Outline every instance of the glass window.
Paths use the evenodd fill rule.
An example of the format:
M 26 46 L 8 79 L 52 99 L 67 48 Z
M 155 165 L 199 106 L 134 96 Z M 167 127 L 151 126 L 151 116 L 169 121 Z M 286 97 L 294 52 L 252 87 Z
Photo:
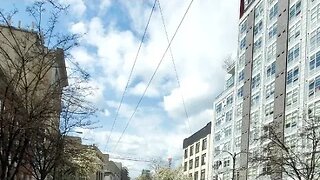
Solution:
M 230 165 L 230 160 L 231 159 L 228 158 L 224 159 L 223 167 L 224 166 L 225 167 L 229 167 Z
M 243 86 L 239 88 L 237 94 L 238 98 L 243 97 Z
M 232 132 L 231 127 L 230 125 L 229 127 L 225 128 L 224 131 L 224 135 L 226 138 L 230 137 Z
M 184 162 L 184 171 L 187 171 L 187 166 L 188 162 Z
M 201 165 L 205 165 L 206 163 L 206 153 L 204 153 L 203 155 L 202 153 L 201 160 Z
M 278 7 L 278 3 L 279 2 L 275 3 L 275 5 L 270 8 L 269 15 L 269 20 L 271 20 L 278 15 L 278 10 L 279 12 Z
M 189 170 L 193 168 L 193 159 L 190 159 L 189 162 Z
M 251 88 L 253 89 L 258 88 L 260 85 L 261 78 L 260 77 L 260 73 L 258 74 L 254 77 L 253 76 L 252 81 Z
M 267 61 L 270 62 L 268 61 L 272 60 L 276 58 L 276 42 L 274 43 L 268 47 L 267 52 Z
M 288 40 L 288 42 L 292 42 L 294 40 L 299 38 L 301 33 L 301 27 L 300 23 L 301 24 L 299 20 L 298 22 L 289 29 Z
M 207 148 L 207 139 L 206 138 L 202 140 L 202 150 L 208 149 Z
M 238 82 L 241 82 L 244 78 L 244 70 L 241 70 L 238 75 Z
M 289 71 L 288 70 L 287 77 L 287 85 L 292 85 L 296 83 L 298 81 L 299 77 L 299 67 L 295 67 L 295 68 Z
M 276 65 L 274 61 L 273 63 L 268 66 L 267 67 L 267 71 L 266 69 L 267 73 L 266 71 L 267 75 L 267 78 L 270 78 L 272 75 L 273 77 L 276 71 Z
M 263 16 L 263 3 L 260 3 L 260 4 L 256 6 L 254 14 L 255 18 L 256 19 L 257 19 L 262 16 Z
M 301 12 L 301 0 L 297 1 L 293 6 L 292 5 L 289 11 L 289 20 L 291 20 L 298 16 Z
M 272 102 L 268 104 L 265 106 L 265 115 L 268 119 L 268 117 L 272 117 L 274 112 L 274 102 Z
M 198 172 L 197 170 L 194 174 L 194 180 L 198 180 L 198 175 L 199 177 Z
M 227 123 L 228 122 L 232 120 L 232 110 L 231 110 L 227 112 L 226 113 L 225 119 Z
M 254 27 L 254 34 L 255 36 L 261 33 L 263 29 L 263 24 L 261 19 Z
M 268 30 L 268 38 L 271 39 L 275 37 L 276 37 L 277 33 L 277 23 L 274 23 Z
M 315 77 L 317 78 L 311 80 L 310 82 L 309 80 L 309 97 L 313 96 L 314 95 L 319 93 L 320 91 L 320 76 Z
M 295 89 L 289 92 L 287 92 L 286 97 L 286 106 L 290 108 L 291 107 L 293 106 L 294 108 L 296 104 L 297 104 L 299 95 L 298 92 L 299 92 L 298 88 L 295 88 Z
M 309 62 L 309 70 L 311 71 L 320 67 L 320 51 L 318 51 L 318 52 L 311 56 Z
M 273 82 L 271 83 L 270 84 L 266 86 L 266 99 L 268 99 L 272 97 L 274 97 L 275 87 L 275 83 Z
M 298 111 L 295 111 L 291 113 L 287 115 L 286 116 L 285 127 L 286 129 L 290 129 L 296 127 L 297 123 L 298 113 Z
M 300 59 L 300 43 L 297 44 L 292 48 L 288 51 L 288 64 L 289 64 L 294 61 Z
M 227 106 L 232 105 L 233 101 L 233 96 L 231 95 L 232 96 L 229 96 L 228 95 L 226 104 Z
M 198 155 L 195 159 L 195 168 L 199 167 L 199 157 Z
M 190 149 L 190 156 L 194 155 L 193 154 L 194 146 L 191 146 Z
M 205 169 L 201 170 L 201 173 L 200 180 L 205 180 Z
M 235 125 L 236 127 L 235 128 L 237 132 L 240 132 L 241 130 L 242 125 L 242 121 L 240 120 L 238 121 L 237 121 Z
M 197 142 L 196 145 L 196 150 L 195 150 L 197 154 L 199 152 L 200 146 L 200 142 Z
M 246 44 L 246 37 L 244 37 L 240 42 L 240 50 L 243 50 L 245 48 Z
M 254 53 L 260 51 L 262 46 L 262 38 L 261 37 L 256 41 L 254 43 L 253 51 Z
M 259 104 L 260 100 L 260 93 L 258 93 L 254 94 L 251 98 L 251 107 L 254 107 Z
M 184 155 L 185 160 L 188 156 L 188 149 L 185 149 L 184 154 Z

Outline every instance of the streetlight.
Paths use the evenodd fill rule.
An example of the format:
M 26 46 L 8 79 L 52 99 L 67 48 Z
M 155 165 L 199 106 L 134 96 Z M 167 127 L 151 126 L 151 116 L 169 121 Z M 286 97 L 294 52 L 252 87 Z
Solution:
M 223 150 L 219 150 L 217 151 L 228 153 L 232 158 L 232 164 L 233 162 L 232 167 L 232 180 L 235 180 L 235 173 L 236 167 L 235 169 L 236 164 L 236 160 L 237 156 L 243 153 L 246 154 L 248 154 L 248 152 L 244 152 L 232 153 L 228 151 Z M 218 165 L 217 163 L 216 169 L 218 169 L 218 168 L 222 163 L 220 160 Z

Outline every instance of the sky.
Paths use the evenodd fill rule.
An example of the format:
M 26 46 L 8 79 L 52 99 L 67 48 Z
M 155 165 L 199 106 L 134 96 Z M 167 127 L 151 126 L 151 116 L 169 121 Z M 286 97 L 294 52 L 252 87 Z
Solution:
M 60 32 L 73 33 L 78 33 L 82 35 L 78 46 L 70 50 L 73 59 L 91 75 L 89 83 L 94 89 L 92 95 L 85 97 L 96 105 L 98 110 L 94 120 L 98 121 L 96 130 L 76 129 L 84 132 L 79 136 L 83 137 L 84 143 L 95 144 L 105 153 L 109 153 L 111 157 L 128 157 L 147 160 L 158 159 L 165 161 L 171 156 L 175 165 L 182 164 L 182 147 L 183 139 L 188 137 L 211 121 L 213 117 L 213 102 L 215 98 L 223 90 L 226 73 L 222 67 L 224 58 L 230 55 L 236 57 L 237 41 L 237 29 L 239 10 L 239 0 L 195 0 L 174 39 L 171 45 L 172 57 L 169 52 L 165 54 L 164 58 L 136 112 L 130 121 L 121 139 L 119 139 L 135 109 L 137 104 L 168 45 L 167 39 L 158 4 L 156 4 L 147 32 L 146 37 L 142 45 L 121 107 L 108 143 L 107 143 L 121 98 L 130 74 L 149 15 L 153 6 L 154 0 L 57 0 L 66 5 L 70 5 L 68 14 L 63 14 L 59 24 Z M 163 17 L 169 39 L 171 39 L 191 0 L 160 0 Z M 31 25 L 30 19 L 25 16 L 24 9 L 34 0 L 1 0 L 0 8 L 8 12 L 16 7 L 19 11 L 13 23 L 21 20 L 24 26 Z M 150 163 L 118 160 L 128 167 L 130 176 L 135 177 L 140 174 L 142 169 L 150 169 Z M 184 101 L 188 118 L 184 109 L 182 97 Z M 172 56 L 176 66 L 176 71 L 173 65 Z

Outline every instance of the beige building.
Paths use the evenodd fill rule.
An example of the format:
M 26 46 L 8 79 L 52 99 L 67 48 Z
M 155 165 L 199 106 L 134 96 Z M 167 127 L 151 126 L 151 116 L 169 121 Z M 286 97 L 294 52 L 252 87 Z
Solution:
M 184 152 L 183 161 L 184 174 L 194 180 L 204 180 L 211 179 L 211 153 L 211 122 L 204 127 L 183 141 L 183 148 Z

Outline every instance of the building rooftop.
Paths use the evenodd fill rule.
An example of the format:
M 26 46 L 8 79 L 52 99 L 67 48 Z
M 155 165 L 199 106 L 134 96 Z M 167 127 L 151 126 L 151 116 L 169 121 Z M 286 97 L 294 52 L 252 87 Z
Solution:
M 206 126 L 201 129 L 189 137 L 184 139 L 183 144 L 183 148 L 185 148 L 191 145 L 195 142 L 196 142 L 205 137 L 209 134 L 211 134 L 211 122 L 209 122 Z

